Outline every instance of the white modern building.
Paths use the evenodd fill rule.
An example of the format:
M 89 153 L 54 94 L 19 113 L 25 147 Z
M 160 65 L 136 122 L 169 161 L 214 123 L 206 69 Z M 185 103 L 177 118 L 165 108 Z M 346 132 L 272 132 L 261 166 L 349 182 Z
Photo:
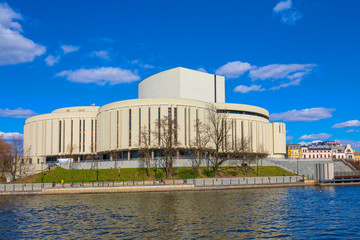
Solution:
M 229 124 L 231 124 L 230 137 L 231 141 L 245 138 L 249 140 L 251 152 L 266 152 L 272 158 L 284 158 L 286 151 L 286 133 L 285 124 L 280 122 L 270 123 L 268 110 L 250 105 L 225 103 L 225 77 L 179 67 L 155 74 L 141 81 L 138 86 L 139 99 L 128 100 L 110 103 L 101 107 L 93 106 L 81 107 L 71 107 L 58 109 L 48 114 L 34 116 L 27 119 L 24 128 L 24 148 L 30 149 L 30 155 L 32 159 L 32 164 L 39 164 L 54 160 L 60 156 L 73 155 L 79 156 L 79 159 L 86 159 L 95 156 L 110 160 L 119 159 L 130 159 L 138 157 L 140 129 L 144 126 L 151 130 L 157 129 L 156 121 L 164 116 L 175 121 L 177 126 L 178 156 L 186 155 L 187 150 L 191 148 L 191 143 L 195 136 L 194 123 L 196 119 L 207 122 L 207 114 L 210 108 L 215 108 L 218 114 L 228 114 Z M 153 156 L 157 155 L 158 147 L 156 141 L 152 141 Z

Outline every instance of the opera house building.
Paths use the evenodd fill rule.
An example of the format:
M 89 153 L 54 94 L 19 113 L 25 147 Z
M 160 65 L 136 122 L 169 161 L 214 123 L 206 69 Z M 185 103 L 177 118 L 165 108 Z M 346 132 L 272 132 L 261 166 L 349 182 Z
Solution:
M 34 165 L 54 161 L 58 158 L 69 155 L 73 155 L 82 160 L 94 158 L 108 160 L 129 160 L 138 158 L 140 131 L 144 125 L 151 131 L 158 127 L 156 123 L 161 118 L 165 116 L 174 121 L 177 129 L 176 136 L 178 143 L 178 157 L 186 155 L 196 134 L 194 127 L 197 118 L 206 124 L 209 108 L 216 109 L 217 114 L 226 114 L 231 125 L 229 142 L 238 139 L 248 139 L 251 152 L 266 152 L 271 158 L 284 158 L 286 151 L 286 131 L 284 123 L 276 122 L 269 123 L 269 114 L 266 109 L 255 106 L 240 104 L 225 103 L 225 77 L 179 67 L 155 74 L 141 81 L 138 85 L 138 99 L 127 100 L 110 103 L 100 107 L 96 106 L 82 106 L 57 109 L 47 114 L 37 115 L 27 119 L 24 128 L 24 149 L 28 149 Z M 160 151 L 156 141 L 151 141 L 152 151 L 152 156 L 159 157 Z M 153 136 L 149 134 L 149 140 L 153 140 Z

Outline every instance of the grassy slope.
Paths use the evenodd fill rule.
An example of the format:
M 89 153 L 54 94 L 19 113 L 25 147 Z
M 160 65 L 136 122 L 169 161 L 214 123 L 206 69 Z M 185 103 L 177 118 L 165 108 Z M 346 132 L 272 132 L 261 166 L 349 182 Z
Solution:
M 46 171 L 42 174 L 38 174 L 25 178 L 17 180 L 17 183 L 41 182 L 42 175 L 43 177 L 43 182 L 55 182 L 59 183 L 63 178 L 67 182 L 90 182 L 97 181 L 97 171 L 92 169 L 88 170 L 67 170 L 58 167 L 52 170 Z M 133 168 L 131 169 L 121 169 L 120 180 L 122 181 L 155 179 L 155 170 L 158 172 L 157 178 L 161 178 L 161 175 L 165 176 L 164 169 L 151 169 L 151 176 L 147 178 L 145 169 L 137 169 Z M 228 167 L 224 167 L 219 170 L 217 177 L 253 177 L 257 176 L 257 168 L 253 167 L 247 175 L 242 172 L 240 168 Z M 287 177 L 296 175 L 279 167 L 271 166 L 259 167 L 259 172 L 258 176 L 283 176 L 284 173 Z M 118 169 L 98 169 L 98 181 L 118 181 Z M 201 168 L 201 174 L 197 176 L 190 167 L 179 168 L 178 176 L 174 178 L 190 178 L 194 177 L 201 178 L 208 177 L 204 174 L 205 168 Z M 176 172 L 175 168 L 173 172 Z

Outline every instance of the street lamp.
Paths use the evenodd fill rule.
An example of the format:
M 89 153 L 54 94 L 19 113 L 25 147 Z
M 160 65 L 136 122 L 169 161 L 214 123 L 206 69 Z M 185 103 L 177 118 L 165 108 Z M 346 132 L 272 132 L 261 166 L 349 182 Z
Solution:
M 299 158 L 295 158 L 297 159 L 297 176 L 298 174 L 298 162 Z

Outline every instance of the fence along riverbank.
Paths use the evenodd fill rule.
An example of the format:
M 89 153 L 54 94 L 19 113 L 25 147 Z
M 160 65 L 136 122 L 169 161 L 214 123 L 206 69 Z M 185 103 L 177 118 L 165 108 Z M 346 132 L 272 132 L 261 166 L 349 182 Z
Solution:
M 165 186 L 172 188 L 167 190 L 185 190 L 181 188 L 186 186 L 186 190 L 197 190 L 197 188 L 218 188 L 237 187 L 241 188 L 254 186 L 259 187 L 263 186 L 264 187 L 284 185 L 298 184 L 303 182 L 303 178 L 300 176 L 283 176 L 279 177 L 256 177 L 234 178 L 216 178 L 194 179 L 167 179 L 159 181 L 150 181 L 146 180 L 142 181 L 121 181 L 105 182 L 65 183 L 65 187 L 60 184 L 62 183 L 37 183 L 15 184 L 0 184 L 0 195 L 7 195 L 40 194 L 53 194 L 57 192 L 63 193 L 65 189 L 70 191 L 69 192 L 74 193 L 78 190 L 79 193 L 86 192 L 87 189 L 90 192 L 116 191 L 120 192 L 125 191 L 162 191 L 166 190 Z

